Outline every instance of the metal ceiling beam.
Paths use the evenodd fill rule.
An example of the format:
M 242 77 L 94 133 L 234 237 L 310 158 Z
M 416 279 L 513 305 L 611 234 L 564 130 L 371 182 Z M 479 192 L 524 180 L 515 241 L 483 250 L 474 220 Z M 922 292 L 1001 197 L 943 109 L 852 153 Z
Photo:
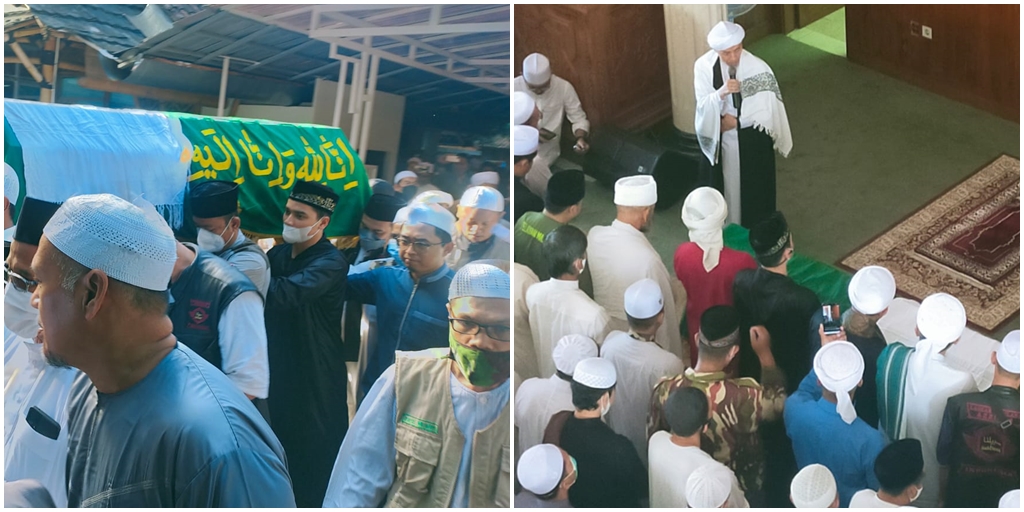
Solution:
M 369 16 L 361 19 L 370 22 L 375 22 L 380 20 L 414 13 L 432 8 L 428 5 L 422 6 L 414 6 L 401 9 L 395 9 L 382 13 Z
M 438 96 L 434 96 L 423 100 L 422 101 L 434 101 L 451 97 L 462 95 L 467 95 L 476 94 L 486 91 L 479 89 L 472 89 L 467 91 L 459 91 Z
M 509 5 L 504 5 L 498 7 L 472 12 L 449 16 L 442 18 L 442 23 L 483 16 L 509 11 Z
M 435 81 L 421 83 L 414 86 L 408 87 L 401 89 L 395 91 L 395 94 L 401 95 L 405 95 L 413 91 L 433 86 L 448 80 L 447 78 L 443 78 Z
M 220 56 L 239 48 L 240 48 L 251 41 L 263 36 L 279 28 L 273 25 L 268 25 L 213 52 L 202 58 L 195 63 L 199 64 L 213 60 Z
M 287 10 L 276 14 L 264 17 L 265 20 L 277 20 L 312 11 L 315 7 L 310 6 Z M 225 9 L 233 12 L 237 9 L 246 7 L 241 5 L 239 6 L 226 6 Z
M 507 66 L 511 64 L 511 59 L 490 59 L 474 58 L 469 60 L 468 64 L 472 66 Z
M 483 48 L 498 46 L 503 45 L 508 48 L 509 43 L 506 39 L 505 41 L 500 41 L 486 42 L 476 43 L 459 46 L 448 48 L 448 52 L 453 52 L 464 51 Z
M 205 27 L 223 19 L 224 13 L 219 12 L 195 24 L 185 28 L 180 32 L 164 40 L 145 50 L 144 53 L 153 52 L 171 45 L 200 30 Z
M 463 106 L 467 106 L 476 104 L 485 103 L 497 100 L 506 99 L 501 96 L 494 97 L 482 99 L 476 99 L 471 101 L 467 101 L 450 103 L 443 103 L 437 106 L 437 108 L 451 108 Z M 416 105 L 422 105 L 422 102 L 417 102 Z
M 369 4 L 353 4 L 349 5 L 341 4 L 328 4 L 319 6 L 322 12 L 352 12 L 372 10 L 380 10 L 401 8 L 408 7 L 408 4 L 383 4 L 379 5 Z
M 510 32 L 511 22 L 493 22 L 487 23 L 441 24 L 411 25 L 395 27 L 370 27 L 335 29 L 320 29 L 309 32 L 310 37 L 335 37 L 344 38 L 349 37 L 384 36 L 453 33 Z
M 397 69 L 386 73 L 379 74 L 378 79 L 382 79 L 409 71 L 412 68 L 406 67 L 401 67 Z
M 318 67 L 314 69 L 303 72 L 289 78 L 289 80 L 294 81 L 304 78 L 308 76 L 313 76 L 323 72 L 328 71 L 340 63 L 341 62 L 337 60 L 333 60 L 333 61 L 325 65 Z
M 305 42 L 289 48 L 249 66 L 243 69 L 242 72 L 245 73 L 257 68 L 285 57 L 303 49 L 311 46 L 321 41 L 313 40 L 309 40 Z
M 488 77 L 481 76 L 477 77 L 462 77 L 462 81 L 472 84 L 502 84 L 510 82 L 507 78 L 499 77 Z

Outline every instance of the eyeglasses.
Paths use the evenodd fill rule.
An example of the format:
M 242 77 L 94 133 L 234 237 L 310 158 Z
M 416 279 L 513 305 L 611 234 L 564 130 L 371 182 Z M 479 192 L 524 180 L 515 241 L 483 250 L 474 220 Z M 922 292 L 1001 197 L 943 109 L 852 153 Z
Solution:
M 407 247 L 411 246 L 414 251 L 419 252 L 427 251 L 430 247 L 442 245 L 444 244 L 442 242 L 432 243 L 420 240 L 415 240 L 402 236 L 398 236 L 396 239 L 399 247 Z
M 33 293 L 40 282 L 28 279 L 12 271 L 6 262 L 4 265 L 4 280 L 12 285 L 19 290 Z
M 469 320 L 449 317 L 449 321 L 453 329 L 460 334 L 475 335 L 482 329 L 491 338 L 498 341 L 506 342 L 510 341 L 510 327 L 503 325 L 485 325 Z

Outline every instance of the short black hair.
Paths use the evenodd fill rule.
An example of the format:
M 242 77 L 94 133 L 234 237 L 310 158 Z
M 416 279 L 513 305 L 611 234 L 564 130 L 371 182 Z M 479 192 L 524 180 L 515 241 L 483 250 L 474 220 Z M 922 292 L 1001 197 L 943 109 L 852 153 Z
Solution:
M 433 225 L 435 233 L 441 241 L 442 245 L 446 245 L 452 242 L 452 238 L 450 234 Z
M 786 219 L 782 212 L 776 211 L 772 215 L 755 225 L 749 232 L 749 241 L 758 262 L 762 267 L 774 267 L 780 264 L 786 249 L 792 245 L 792 239 Z M 785 236 L 785 241 L 780 247 L 776 248 L 779 241 Z
M 524 160 L 528 160 L 532 163 L 537 154 L 536 150 L 535 152 L 531 153 L 527 155 L 516 155 L 514 159 L 514 163 L 517 164 Z
M 874 472 L 879 482 L 881 490 L 891 495 L 900 495 L 909 485 L 919 484 L 923 478 L 924 466 L 922 444 L 919 440 L 912 438 L 905 438 L 889 444 L 877 456 L 874 465 Z
M 543 242 L 543 251 L 546 257 L 548 274 L 553 278 L 572 272 L 572 264 L 585 255 L 587 247 L 587 237 L 579 228 L 566 224 L 554 229 L 545 236 Z
M 709 308 L 703 312 L 700 318 L 700 334 L 711 343 L 724 339 L 734 334 L 740 326 L 740 319 L 738 313 L 734 307 L 729 305 L 717 305 Z M 706 359 L 720 361 L 726 357 L 733 346 L 737 345 L 742 335 L 736 338 L 737 344 L 717 347 L 702 343 L 698 343 L 698 353 Z
M 670 394 L 663 405 L 664 415 L 670 427 L 672 434 L 683 437 L 689 437 L 699 432 L 708 421 L 709 407 L 709 401 L 704 391 L 690 386 L 677 389 Z
M 573 405 L 576 409 L 583 410 L 593 410 L 598 408 L 598 402 L 603 395 L 614 390 L 614 384 L 611 388 L 601 389 L 597 389 L 589 387 L 579 383 L 574 380 L 570 382 L 571 388 Z

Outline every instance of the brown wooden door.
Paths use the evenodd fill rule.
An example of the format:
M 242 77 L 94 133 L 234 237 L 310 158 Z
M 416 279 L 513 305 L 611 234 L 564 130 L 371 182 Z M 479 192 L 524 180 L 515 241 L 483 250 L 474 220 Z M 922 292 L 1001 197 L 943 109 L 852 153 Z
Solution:
M 805 27 L 814 22 L 844 7 L 844 4 L 796 4 L 796 11 L 797 17 L 796 24 L 797 28 Z

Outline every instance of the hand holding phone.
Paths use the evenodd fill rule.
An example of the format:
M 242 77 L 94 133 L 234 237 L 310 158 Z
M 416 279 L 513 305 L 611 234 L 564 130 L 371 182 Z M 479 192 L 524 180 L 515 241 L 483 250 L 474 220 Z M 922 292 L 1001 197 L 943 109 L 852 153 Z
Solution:
M 822 324 L 826 335 L 831 335 L 838 334 L 841 330 L 842 324 L 839 304 L 833 303 L 822 305 L 822 312 L 824 320 Z

